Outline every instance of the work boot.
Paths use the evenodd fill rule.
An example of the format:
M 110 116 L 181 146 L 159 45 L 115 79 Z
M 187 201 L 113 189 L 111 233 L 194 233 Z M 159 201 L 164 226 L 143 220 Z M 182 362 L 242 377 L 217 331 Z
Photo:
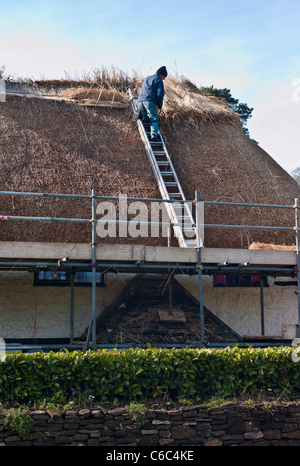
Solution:
M 154 133 L 151 135 L 151 142 L 160 142 L 160 139 L 158 135 Z

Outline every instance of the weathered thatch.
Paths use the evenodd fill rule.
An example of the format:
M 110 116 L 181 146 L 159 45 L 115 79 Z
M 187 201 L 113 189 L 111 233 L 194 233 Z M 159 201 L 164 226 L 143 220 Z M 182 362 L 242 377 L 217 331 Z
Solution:
M 92 187 L 96 189 L 98 195 L 114 196 L 123 193 L 130 197 L 159 197 L 159 193 L 141 142 L 132 123 L 130 110 L 87 108 L 61 102 L 7 96 L 6 103 L 1 104 L 0 111 L 1 138 L 0 143 L 2 183 L 1 190 L 50 193 L 81 194 L 91 195 Z M 0 240 L 90 242 L 91 236 L 91 229 L 89 225 L 58 223 L 47 224 L 9 221 L 1 223 Z M 91 218 L 91 202 L 79 200 L 43 199 L 1 196 L 0 201 L 1 215 L 52 216 L 58 217 Z
M 98 195 L 117 196 L 121 193 L 129 197 L 160 198 L 160 194 L 136 126 L 131 119 L 131 111 L 129 103 L 125 109 L 84 107 L 71 103 L 13 96 L 7 96 L 6 103 L 0 104 L 0 152 L 1 190 L 75 194 L 90 194 L 93 187 Z M 293 204 L 294 198 L 299 196 L 299 186 L 272 158 L 243 133 L 237 115 L 216 99 L 203 96 L 188 80 L 181 79 L 179 83 L 171 78 L 166 80 L 166 96 L 161 119 L 161 128 L 178 175 L 188 200 L 194 198 L 196 189 L 200 191 L 200 199 L 207 201 L 220 201 L 277 204 Z M 86 242 L 91 240 L 91 225 L 57 223 L 45 224 L 37 222 L 1 221 L 0 240 Z M 0 215 L 13 215 L 91 218 L 91 201 L 57 200 L 0 196 Z M 277 210 L 205 206 L 205 223 L 217 223 L 279 226 L 294 225 L 294 213 Z M 251 230 L 205 229 L 205 247 L 247 247 L 254 241 L 282 244 L 295 244 L 294 233 Z M 101 238 L 98 242 L 111 242 L 159 244 L 166 245 L 166 238 Z M 123 93 L 124 100 L 129 98 Z
M 173 162 L 187 198 L 191 200 L 195 195 L 195 189 L 199 190 L 201 201 L 212 201 L 238 203 L 246 203 L 293 206 L 295 198 L 300 196 L 300 187 L 291 176 L 282 168 L 262 149 L 258 145 L 245 135 L 241 129 L 227 121 L 223 122 L 209 123 L 199 121 L 197 125 L 186 124 L 174 125 L 166 124 L 163 129 L 172 157 Z M 291 226 L 295 226 L 295 217 L 293 209 L 287 209 L 215 206 L 205 206 L 205 223 L 229 225 Z M 207 228 L 205 232 L 205 245 L 212 247 L 248 247 L 253 241 L 290 245 L 295 244 L 295 233 L 280 230 L 234 229 L 215 229 Z

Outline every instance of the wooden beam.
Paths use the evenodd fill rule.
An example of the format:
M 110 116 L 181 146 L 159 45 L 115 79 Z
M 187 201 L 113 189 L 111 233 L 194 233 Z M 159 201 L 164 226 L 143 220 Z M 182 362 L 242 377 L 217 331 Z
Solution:
M 168 247 L 137 245 L 105 244 L 98 244 L 96 250 L 96 255 L 97 261 L 117 261 L 132 262 L 141 261 L 147 263 L 184 263 L 197 264 L 197 249 L 174 247 Z M 11 260 L 57 260 L 67 257 L 71 261 L 92 260 L 92 249 L 90 245 L 77 243 L 52 243 L 30 242 L 0 242 L 0 259 Z M 249 263 L 249 265 L 296 266 L 296 251 L 258 250 L 212 248 L 204 248 L 202 251 L 202 264 L 218 264 L 220 263 L 237 264 Z
M 196 251 L 192 249 L 174 247 L 174 248 L 145 246 L 143 245 L 129 245 L 111 244 L 109 245 L 97 245 L 96 250 L 96 255 L 97 261 L 123 261 L 134 262 L 138 261 L 151 262 L 196 262 Z M 92 256 L 92 250 L 91 245 L 75 243 L 56 243 L 24 242 L 0 242 L 0 259 L 26 259 L 57 260 L 67 256 L 71 260 L 91 260 Z
M 230 264 L 240 264 L 249 263 L 249 265 L 276 265 L 281 266 L 296 265 L 296 255 L 295 251 L 267 250 L 234 249 L 212 248 L 204 248 L 202 251 L 202 263 L 212 263 L 227 262 Z

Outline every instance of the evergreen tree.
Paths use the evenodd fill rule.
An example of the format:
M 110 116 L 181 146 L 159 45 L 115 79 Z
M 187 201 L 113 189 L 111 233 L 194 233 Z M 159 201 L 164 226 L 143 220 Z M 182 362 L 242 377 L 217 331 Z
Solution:
M 291 172 L 291 176 L 296 180 L 299 185 L 300 185 L 300 166 L 296 168 Z
M 251 118 L 254 109 L 249 107 L 246 103 L 240 103 L 238 99 L 233 98 L 231 92 L 228 88 L 220 89 L 215 88 L 212 86 L 208 87 L 201 87 L 201 91 L 206 94 L 215 96 L 225 101 L 233 111 L 234 111 L 239 115 L 242 125 L 243 130 L 246 135 L 250 137 L 249 131 L 246 127 L 248 119 Z

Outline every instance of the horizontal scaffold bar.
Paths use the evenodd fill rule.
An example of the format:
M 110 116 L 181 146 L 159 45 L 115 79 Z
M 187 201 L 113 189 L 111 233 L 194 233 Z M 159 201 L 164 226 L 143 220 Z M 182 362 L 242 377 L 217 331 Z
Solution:
M 90 199 L 92 195 L 71 194 L 49 193 L 23 192 L 13 191 L 0 191 L 0 195 L 28 196 L 34 197 L 53 198 L 62 198 L 85 199 Z M 293 205 L 267 204 L 247 203 L 226 202 L 218 201 L 198 201 L 206 205 L 234 206 L 241 207 L 249 207 L 270 208 L 274 208 L 293 209 L 296 207 Z M 189 200 L 184 200 L 180 199 L 178 200 L 151 198 L 143 198 L 120 196 L 113 196 L 95 195 L 95 199 L 118 200 L 153 202 L 178 203 L 187 203 L 196 202 L 195 199 Z
M 182 263 L 178 264 L 161 264 L 131 263 L 97 262 L 96 269 L 104 273 L 110 271 L 114 273 L 114 270 L 127 271 L 144 271 L 155 270 L 176 271 L 182 274 L 196 272 L 199 267 L 197 264 L 186 264 Z M 235 272 L 248 273 L 295 273 L 295 267 L 261 266 L 229 265 L 223 266 L 203 264 L 201 266 L 203 273 L 219 273 L 223 274 Z M 2 261 L 0 264 L 0 268 L 13 267 L 14 271 L 20 268 L 27 268 L 44 269 L 57 267 L 57 262 L 25 261 Z M 91 269 L 92 265 L 91 262 L 73 262 L 65 262 L 60 266 L 60 270 L 72 268 L 75 269 Z

